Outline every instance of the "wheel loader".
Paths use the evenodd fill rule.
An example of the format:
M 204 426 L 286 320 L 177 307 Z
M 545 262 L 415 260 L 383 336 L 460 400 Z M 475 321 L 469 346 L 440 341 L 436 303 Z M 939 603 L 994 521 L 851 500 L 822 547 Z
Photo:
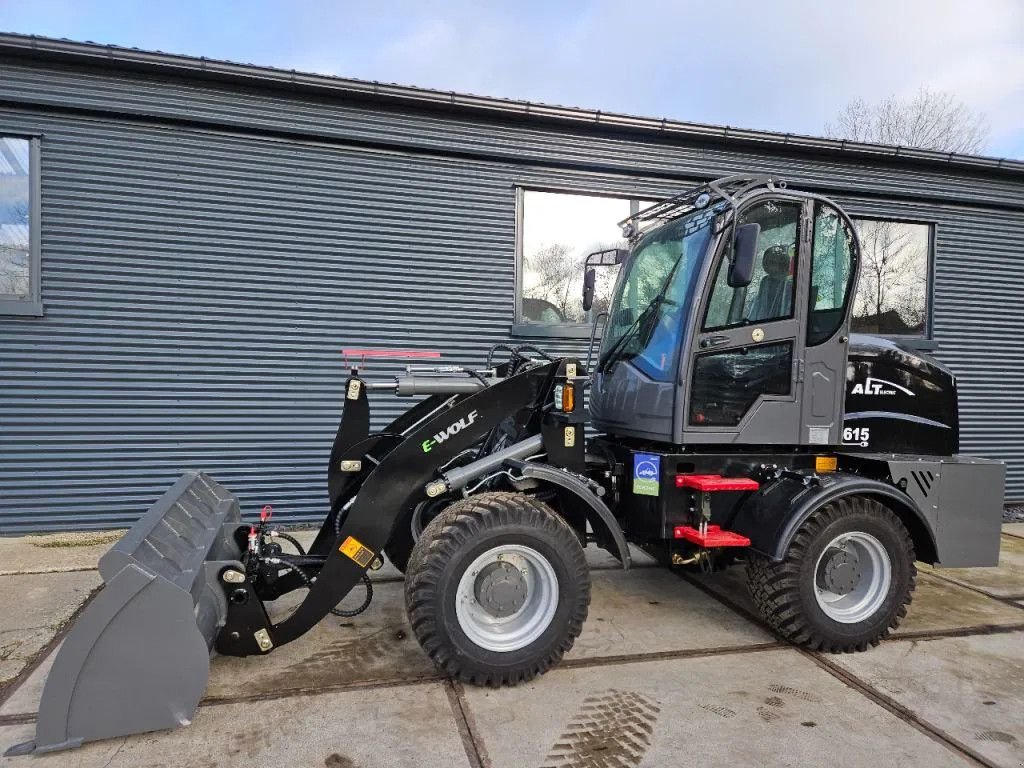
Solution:
M 583 548 L 591 541 L 631 566 L 631 545 L 676 568 L 744 567 L 752 596 L 767 623 L 784 639 L 824 652 L 862 651 L 880 642 L 901 622 L 912 599 L 918 561 L 950 567 L 996 565 L 1004 481 L 1002 463 L 958 455 L 957 381 L 944 365 L 895 341 L 850 332 L 860 252 L 852 221 L 836 203 L 766 176 L 735 176 L 707 183 L 653 205 L 621 222 L 630 248 L 598 252 L 587 258 L 582 303 L 591 313 L 597 270 L 618 267 L 610 309 L 594 322 L 605 330 L 586 359 L 554 358 L 533 347 L 499 345 L 476 367 L 411 365 L 388 382 L 367 376 L 362 352 L 342 389 L 345 404 L 328 463 L 326 517 L 308 552 L 264 513 L 243 517 L 237 497 L 202 472 L 186 472 L 99 562 L 105 586 L 86 607 L 65 639 L 45 684 L 34 741 L 11 748 L 12 754 L 61 750 L 87 741 L 187 725 L 205 689 L 211 655 L 258 656 L 298 639 L 328 614 L 359 612 L 372 596 L 367 572 L 387 557 L 404 572 L 407 619 L 424 651 L 452 679 L 495 686 L 524 682 L 556 666 L 584 627 L 592 587 Z M 370 430 L 370 395 L 417 398 L 408 410 L 378 432 Z M 285 619 L 271 621 L 267 604 L 296 589 L 305 596 Z M 347 612 L 338 605 L 353 589 L 364 604 Z

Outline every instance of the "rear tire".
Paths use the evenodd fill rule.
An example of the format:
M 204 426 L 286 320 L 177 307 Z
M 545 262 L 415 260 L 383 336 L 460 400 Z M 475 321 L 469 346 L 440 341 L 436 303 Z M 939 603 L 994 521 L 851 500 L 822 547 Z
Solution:
M 888 636 L 904 619 L 917 581 L 913 542 L 901 520 L 881 503 L 863 496 L 836 500 L 813 512 L 797 531 L 781 563 L 755 553 L 749 554 L 746 571 L 749 591 L 766 621 L 780 636 L 809 649 L 836 653 L 866 650 Z
M 590 602 L 590 578 L 583 551 L 575 531 L 544 503 L 520 493 L 497 492 L 480 494 L 451 504 L 425 528 L 413 550 L 406 573 L 406 605 L 411 627 L 424 651 L 448 676 L 470 683 L 496 686 L 517 684 L 543 673 L 561 660 L 582 630 Z

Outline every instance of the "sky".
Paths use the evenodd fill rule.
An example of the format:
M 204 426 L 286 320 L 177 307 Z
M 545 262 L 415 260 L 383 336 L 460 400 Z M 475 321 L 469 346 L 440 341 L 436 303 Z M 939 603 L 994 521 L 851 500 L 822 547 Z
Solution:
M 987 118 L 991 133 L 984 154 L 1024 159 L 1024 0 L 719 0 L 663 2 L 520 0 L 516 2 L 406 0 L 366 2 L 314 0 L 166 0 L 159 2 L 116 0 L 0 0 L 0 30 L 113 44 L 350 77 L 697 122 L 816 135 L 851 99 L 879 100 L 889 95 L 910 96 L 923 87 L 951 91 Z

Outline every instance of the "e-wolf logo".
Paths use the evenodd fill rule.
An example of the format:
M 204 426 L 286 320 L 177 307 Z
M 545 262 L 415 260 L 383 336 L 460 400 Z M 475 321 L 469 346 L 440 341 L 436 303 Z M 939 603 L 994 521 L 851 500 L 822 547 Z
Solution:
M 855 384 L 851 391 L 851 394 L 870 395 L 896 395 L 898 391 L 910 396 L 915 396 L 911 390 L 891 382 L 877 378 L 868 377 L 864 382 Z
M 424 453 L 428 453 L 436 445 L 442 443 L 469 426 L 475 422 L 478 416 L 478 412 L 475 409 L 468 414 L 434 435 L 432 439 L 425 440 L 421 443 L 421 447 Z

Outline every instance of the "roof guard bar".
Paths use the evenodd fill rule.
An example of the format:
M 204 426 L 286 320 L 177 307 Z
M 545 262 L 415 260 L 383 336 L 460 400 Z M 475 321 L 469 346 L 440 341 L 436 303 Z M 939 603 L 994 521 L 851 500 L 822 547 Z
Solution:
M 772 191 L 786 188 L 786 182 L 772 175 L 765 174 L 759 175 L 740 174 L 721 178 L 706 183 L 656 203 L 618 222 L 625 238 L 632 240 L 639 234 L 641 223 L 655 220 L 668 221 L 678 218 L 694 210 L 706 207 L 713 197 L 723 199 L 734 209 L 746 194 L 755 189 L 764 187 Z M 702 201 L 702 195 L 707 195 L 707 199 Z

